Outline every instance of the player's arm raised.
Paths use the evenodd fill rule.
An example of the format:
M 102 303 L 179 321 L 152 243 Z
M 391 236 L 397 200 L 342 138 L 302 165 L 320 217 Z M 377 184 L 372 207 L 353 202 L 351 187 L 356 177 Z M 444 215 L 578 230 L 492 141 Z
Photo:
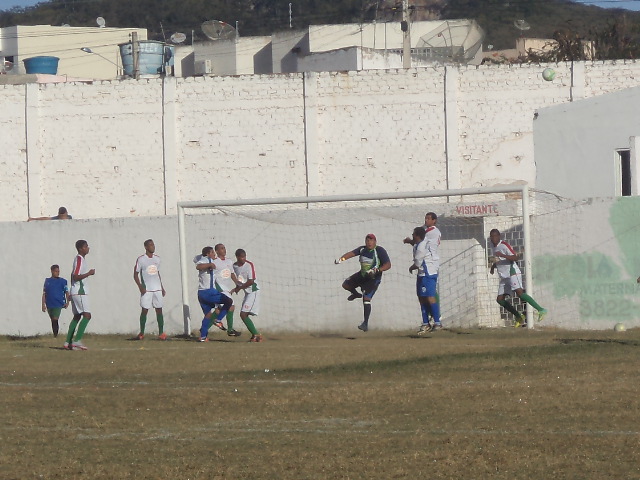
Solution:
M 215 263 L 211 262 L 212 263 L 202 263 L 196 264 L 196 268 L 198 271 L 205 270 L 215 270 L 216 268 Z
M 334 261 L 335 264 L 338 264 L 343 262 L 344 261 L 354 257 L 355 255 L 356 254 L 352 251 L 349 251 Z

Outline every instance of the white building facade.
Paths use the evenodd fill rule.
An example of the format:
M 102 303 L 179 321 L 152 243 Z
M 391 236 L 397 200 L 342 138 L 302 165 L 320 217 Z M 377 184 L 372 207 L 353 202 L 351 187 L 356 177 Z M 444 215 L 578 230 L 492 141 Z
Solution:
M 39 56 L 51 56 L 59 58 L 58 75 L 75 78 L 104 79 L 114 79 L 122 75 L 122 64 L 118 45 L 130 41 L 132 32 L 136 32 L 139 40 L 147 40 L 147 30 L 140 28 L 80 27 L 37 25 L 35 26 L 16 26 L 0 28 L 0 58 L 6 66 L 6 74 L 25 74 L 23 61 L 28 58 Z M 89 49 L 94 53 L 87 53 L 80 49 L 84 47 Z

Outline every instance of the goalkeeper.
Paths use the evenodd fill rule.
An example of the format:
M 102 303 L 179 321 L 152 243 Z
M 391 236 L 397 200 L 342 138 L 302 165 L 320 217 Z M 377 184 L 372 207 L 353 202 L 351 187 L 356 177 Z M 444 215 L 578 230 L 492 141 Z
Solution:
M 376 236 L 370 232 L 365 238 L 365 245 L 359 247 L 342 255 L 339 259 L 335 260 L 336 265 L 337 264 L 359 255 L 360 266 L 360 270 L 349 277 L 343 282 L 342 287 L 351 293 L 348 298 L 349 302 L 359 298 L 363 299 L 364 320 L 358 327 L 361 331 L 368 332 L 368 324 L 371 311 L 371 301 L 382 279 L 382 272 L 389 270 L 392 266 L 388 255 L 385 249 L 377 244 Z M 361 288 L 362 294 L 357 291 L 357 288 Z

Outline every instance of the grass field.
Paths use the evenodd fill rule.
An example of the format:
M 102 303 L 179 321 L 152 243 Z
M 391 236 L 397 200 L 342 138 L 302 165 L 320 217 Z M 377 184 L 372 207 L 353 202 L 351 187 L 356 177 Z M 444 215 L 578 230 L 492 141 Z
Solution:
M 208 345 L 185 339 L 133 341 L 117 336 L 85 336 L 89 351 L 63 351 L 61 338 L 0 339 L 0 377 L 3 407 L 0 412 L 0 479 L 12 479 L 423 479 L 640 479 L 640 332 L 633 330 L 623 333 L 501 329 L 435 332 L 424 338 L 395 333 L 355 333 L 351 336 L 267 335 L 264 343 L 252 344 L 215 333 Z

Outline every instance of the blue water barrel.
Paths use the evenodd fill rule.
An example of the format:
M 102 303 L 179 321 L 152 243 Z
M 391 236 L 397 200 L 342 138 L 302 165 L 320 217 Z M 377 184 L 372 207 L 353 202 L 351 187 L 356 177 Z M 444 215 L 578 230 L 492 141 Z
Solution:
M 165 43 L 158 41 L 144 40 L 138 42 L 140 47 L 139 62 L 139 71 L 141 75 L 155 75 L 164 73 Z M 119 45 L 123 66 L 124 75 L 134 76 L 133 67 L 133 48 L 132 43 L 125 43 Z
M 59 58 L 52 56 L 37 56 L 24 59 L 23 61 L 25 68 L 27 74 L 47 74 L 56 75 L 58 68 Z

